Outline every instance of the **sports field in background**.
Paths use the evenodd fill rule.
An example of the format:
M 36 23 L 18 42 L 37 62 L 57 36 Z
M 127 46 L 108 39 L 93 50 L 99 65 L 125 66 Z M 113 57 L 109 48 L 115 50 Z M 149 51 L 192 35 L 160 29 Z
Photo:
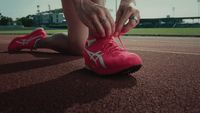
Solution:
M 127 34 L 134 35 L 156 35 L 160 36 L 158 35 L 165 36 L 200 36 L 200 28 L 136 28 L 138 29 L 134 29 L 128 32 Z
M 139 35 L 156 36 L 200 36 L 200 28 L 138 28 L 134 29 L 128 32 L 127 35 Z M 0 34 L 7 35 L 13 35 L 11 34 L 15 35 L 24 34 L 30 33 L 33 30 L 35 29 L 33 28 L 26 28 L 22 29 L 0 29 Z M 46 29 L 47 33 L 50 35 L 57 33 L 64 32 L 68 31 L 66 30 L 68 29 Z

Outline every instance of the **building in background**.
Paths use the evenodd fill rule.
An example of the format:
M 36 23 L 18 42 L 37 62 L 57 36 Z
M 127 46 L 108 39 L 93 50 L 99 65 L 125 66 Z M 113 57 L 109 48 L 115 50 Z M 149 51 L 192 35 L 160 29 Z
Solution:
M 42 12 L 40 12 L 35 15 L 33 15 L 33 18 L 36 24 L 39 25 L 49 25 L 60 24 L 64 24 L 66 22 L 63 11 L 61 10 L 63 9 L 55 9 L 57 10 L 53 10 Z
M 64 16 L 63 11 L 62 9 L 58 9 L 52 10 L 51 9 L 50 5 L 48 5 L 49 9 L 48 11 L 41 12 L 40 9 L 40 5 L 37 5 L 37 14 L 35 15 L 33 15 L 34 22 L 38 25 L 40 26 L 43 25 L 51 25 L 62 24 L 66 23 L 66 21 Z M 119 4 L 118 4 L 120 0 L 116 0 L 112 1 L 113 0 L 109 0 L 107 1 L 106 2 L 106 7 L 109 11 L 110 12 L 112 17 L 115 19 L 116 15 L 117 8 Z
M 165 18 L 142 18 L 139 25 L 136 27 L 141 28 L 166 28 L 183 27 L 200 27 L 200 24 L 195 21 L 200 19 L 200 17 L 175 17 L 175 6 L 171 8 L 173 12 L 172 17 L 169 15 Z M 38 4 L 37 9 L 37 14 L 32 16 L 33 19 L 37 26 L 42 26 L 53 27 L 62 28 L 67 27 L 66 25 L 67 23 L 67 19 L 66 21 L 63 13 L 63 9 L 59 9 L 51 10 L 50 4 L 49 6 L 49 10 L 47 11 L 41 12 L 39 8 L 41 7 Z M 106 4 L 105 5 L 106 7 L 109 11 L 114 20 L 115 20 L 116 17 L 116 13 L 120 3 L 120 0 L 107 0 Z
M 64 13 L 52 13 L 51 17 L 52 15 L 52 23 L 55 24 L 63 24 L 61 23 L 65 22 L 65 20 Z

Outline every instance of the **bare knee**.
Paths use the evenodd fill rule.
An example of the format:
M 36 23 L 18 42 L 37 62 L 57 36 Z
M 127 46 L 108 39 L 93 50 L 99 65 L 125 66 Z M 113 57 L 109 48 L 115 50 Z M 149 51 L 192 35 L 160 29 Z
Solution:
M 49 41 L 53 43 L 51 43 L 51 48 L 53 48 L 55 50 L 59 50 L 65 53 L 68 53 L 74 55 L 81 55 L 83 50 L 84 50 L 85 43 L 85 39 L 83 39 L 83 38 L 79 36 L 79 37 L 75 35 L 69 34 L 71 35 L 67 35 L 67 33 L 59 33 L 54 35 L 50 37 L 49 36 Z
M 70 37 L 65 33 L 61 33 L 54 35 L 57 37 L 57 41 L 62 42 L 58 44 L 60 45 L 60 46 L 63 50 L 64 51 L 73 55 L 81 55 L 83 50 L 84 50 L 84 48 L 85 44 L 83 40 L 79 39 L 80 40 L 74 40 L 75 37 Z

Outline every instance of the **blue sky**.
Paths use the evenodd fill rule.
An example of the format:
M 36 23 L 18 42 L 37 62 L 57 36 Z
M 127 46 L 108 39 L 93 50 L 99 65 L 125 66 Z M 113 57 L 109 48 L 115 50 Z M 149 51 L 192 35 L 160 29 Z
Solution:
M 198 7 L 197 0 L 136 0 L 137 2 L 137 6 L 140 10 L 142 18 L 151 18 L 162 17 L 166 17 L 167 14 L 171 15 L 173 14 L 172 7 L 175 7 L 175 11 L 174 16 L 178 17 L 182 17 L 184 16 L 188 17 L 193 16 L 198 16 Z M 12 17 L 13 18 L 25 16 L 29 14 L 35 14 L 37 9 L 36 7 L 39 3 L 42 11 L 48 10 L 48 4 L 51 5 L 51 9 L 61 8 L 61 1 L 59 0 L 0 0 L 0 13 L 1 13 L 6 16 Z M 107 7 L 115 8 L 114 7 L 116 6 L 111 3 L 115 0 L 107 0 Z

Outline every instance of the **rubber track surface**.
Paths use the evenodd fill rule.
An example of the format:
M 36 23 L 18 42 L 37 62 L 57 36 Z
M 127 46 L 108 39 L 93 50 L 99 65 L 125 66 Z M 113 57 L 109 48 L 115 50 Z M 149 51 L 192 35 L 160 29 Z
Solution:
M 83 61 L 81 57 L 77 57 L 60 54 L 49 50 L 39 50 L 34 52 L 24 51 L 19 53 L 11 54 L 7 53 L 7 45 L 14 36 L 0 36 L 0 113 L 200 113 L 200 39 L 196 38 L 179 38 L 173 37 L 169 38 L 163 37 L 134 37 L 124 38 L 123 40 L 129 51 L 138 53 L 142 58 L 144 63 L 140 71 L 130 75 L 117 75 L 109 77 L 101 77 L 85 69 Z

